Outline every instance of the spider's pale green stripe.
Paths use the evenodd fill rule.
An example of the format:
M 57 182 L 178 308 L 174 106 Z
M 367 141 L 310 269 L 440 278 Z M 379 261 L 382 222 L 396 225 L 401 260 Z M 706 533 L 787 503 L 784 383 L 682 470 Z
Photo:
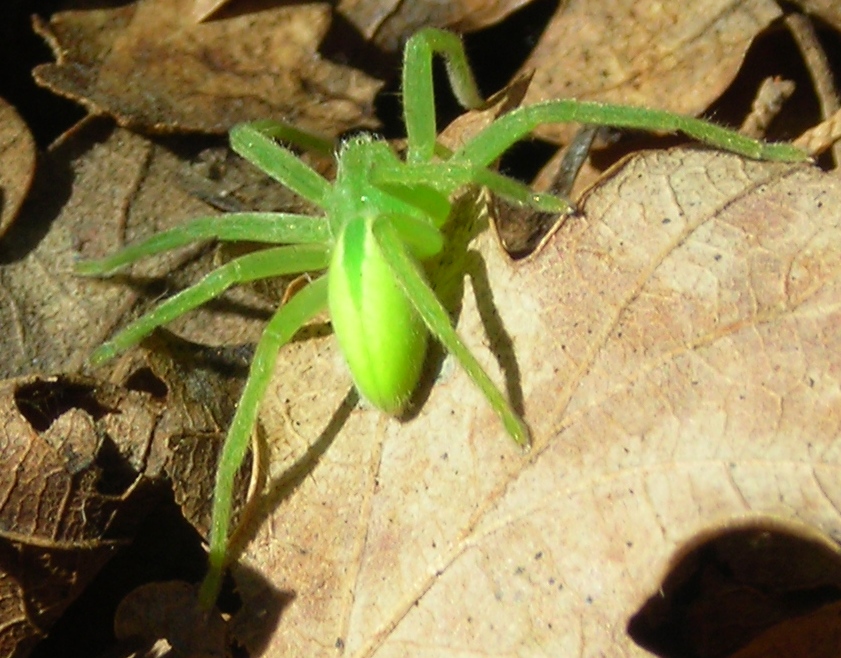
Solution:
M 395 414 L 402 410 L 417 385 L 424 359 L 427 341 L 427 332 L 422 320 L 394 278 L 392 272 L 371 232 L 371 218 L 350 220 L 337 241 L 329 270 L 329 307 L 334 331 L 357 388 L 362 396 L 387 413 Z
M 215 239 L 226 241 L 249 241 L 276 244 L 326 243 L 331 239 L 329 221 L 324 217 L 267 212 L 244 212 L 197 218 L 176 228 L 156 234 L 144 241 L 130 245 L 122 250 L 102 259 L 79 262 L 75 266 L 75 273 L 84 276 L 109 274 L 144 257 L 160 253 L 202 240 Z
M 374 221 L 373 233 L 394 276 L 431 332 L 458 361 L 501 418 L 506 429 L 515 441 L 523 447 L 529 444 L 529 433 L 527 427 L 483 369 L 471 352 L 461 340 L 452 325 L 448 313 L 427 283 L 418 265 L 408 253 L 399 235 L 388 221 Z
M 210 608 L 217 597 L 225 564 L 227 539 L 231 516 L 233 483 L 249 445 L 260 404 L 273 372 L 279 349 L 290 340 L 301 327 L 322 311 L 326 304 L 327 277 L 322 276 L 297 293 L 277 311 L 267 325 L 256 348 L 248 378 L 225 442 L 218 467 L 214 495 L 210 537 L 209 570 L 200 588 L 199 601 L 203 607 Z
M 291 151 L 278 145 L 273 139 L 251 124 L 238 124 L 230 130 L 230 143 L 233 150 L 277 181 L 292 188 L 296 193 L 324 209 L 331 190 L 331 184 L 322 176 L 295 156 Z M 294 181 L 294 185 L 289 185 L 289 181 Z
M 342 256 L 334 261 L 343 271 L 343 275 L 347 282 L 348 301 L 355 307 L 358 313 L 362 314 L 364 301 L 363 286 L 363 265 L 369 252 L 368 237 L 369 232 L 367 222 L 359 221 L 349 221 L 335 248 L 342 250 Z
M 655 109 L 606 105 L 601 103 L 570 100 L 550 101 L 516 109 L 498 119 L 459 149 L 450 160 L 454 163 L 466 162 L 476 167 L 487 167 L 513 144 L 527 136 L 541 124 L 573 122 L 653 131 L 680 132 L 709 145 L 755 159 L 788 161 L 797 162 L 810 160 L 809 154 L 788 143 L 766 143 L 702 120 Z
M 95 350 L 90 358 L 91 365 L 96 366 L 136 344 L 156 328 L 168 323 L 186 312 L 199 306 L 219 295 L 233 285 L 282 275 L 322 269 L 329 263 L 330 247 L 323 245 L 296 245 L 267 249 L 242 256 L 212 271 L 196 284 L 171 297 L 126 327 L 110 340 Z

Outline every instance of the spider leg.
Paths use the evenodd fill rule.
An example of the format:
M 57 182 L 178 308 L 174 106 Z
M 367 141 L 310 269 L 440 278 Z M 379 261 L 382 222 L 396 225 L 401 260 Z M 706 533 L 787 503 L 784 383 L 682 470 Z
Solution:
M 324 269 L 329 263 L 330 246 L 319 245 L 298 245 L 270 248 L 239 257 L 212 271 L 196 284 L 183 290 L 136 320 L 94 351 L 89 360 L 94 367 L 136 344 L 156 328 L 170 322 L 186 312 L 195 308 L 217 296 L 233 285 L 285 274 Z
M 548 193 L 536 192 L 526 185 L 514 179 L 487 169 L 478 169 L 474 175 L 474 180 L 478 184 L 486 187 L 501 197 L 520 205 L 530 207 L 540 212 L 555 213 L 567 213 L 573 209 L 572 203 L 565 198 Z
M 213 239 L 224 241 L 249 241 L 273 244 L 294 244 L 325 243 L 330 240 L 329 221 L 324 217 L 268 212 L 243 212 L 197 218 L 181 226 L 154 235 L 144 241 L 133 244 L 105 258 L 81 262 L 75 264 L 75 274 L 84 276 L 109 274 L 144 257 L 168 251 L 197 241 Z
M 232 149 L 255 166 L 305 199 L 325 210 L 332 185 L 324 177 L 295 156 L 293 152 L 275 142 L 273 137 L 278 131 L 271 126 L 284 125 L 265 121 L 235 125 L 230 132 L 230 141 Z
M 332 157 L 338 149 L 338 145 L 336 141 L 308 131 L 303 130 L 285 122 L 275 120 L 249 121 L 251 127 L 265 135 L 289 145 L 295 146 L 305 151 L 313 152 L 323 156 Z
M 383 189 L 391 190 L 391 186 L 404 186 L 407 190 L 424 184 L 445 194 L 450 195 L 460 188 L 470 183 L 474 183 L 487 187 L 500 196 L 520 205 L 529 206 L 540 212 L 563 213 L 570 211 L 572 204 L 567 199 L 547 193 L 537 192 L 519 181 L 485 168 L 475 168 L 464 163 L 446 161 L 425 164 L 405 165 L 375 171 L 372 175 L 372 182 Z M 443 225 L 448 217 L 443 215 L 441 220 L 435 222 L 436 227 Z
M 410 256 L 394 226 L 387 219 L 374 222 L 372 230 L 385 258 L 398 282 L 431 332 L 458 361 L 476 385 L 481 390 L 503 422 L 504 426 L 515 442 L 522 446 L 527 446 L 529 442 L 529 433 L 525 424 L 492 381 L 453 328 L 448 313 L 427 283 L 416 261 Z
M 322 276 L 306 286 L 278 309 L 266 327 L 257 345 L 247 381 L 229 430 L 220 459 L 216 477 L 209 544 L 209 567 L 199 593 L 200 605 L 209 609 L 217 597 L 226 560 L 226 547 L 231 515 L 233 483 L 247 450 L 261 400 L 270 381 L 279 350 L 288 342 L 301 327 L 325 308 L 327 303 L 327 276 Z
M 539 126 L 544 124 L 574 122 L 653 131 L 680 132 L 708 145 L 759 160 L 808 161 L 810 156 L 802 150 L 788 143 L 766 143 L 702 120 L 661 110 L 570 100 L 556 100 L 518 108 L 500 117 L 467 142 L 455 152 L 449 162 L 467 164 L 477 167 L 487 167 L 515 143 L 528 135 Z
M 433 156 L 437 132 L 435 117 L 434 94 L 432 76 L 432 58 L 435 53 L 444 57 L 451 86 L 457 99 L 462 106 L 469 109 L 481 107 L 484 101 L 480 94 L 471 70 L 460 37 L 450 32 L 433 28 L 427 28 L 419 31 L 408 40 L 405 50 L 402 82 L 404 117 L 407 134 L 407 161 L 411 163 L 428 162 Z

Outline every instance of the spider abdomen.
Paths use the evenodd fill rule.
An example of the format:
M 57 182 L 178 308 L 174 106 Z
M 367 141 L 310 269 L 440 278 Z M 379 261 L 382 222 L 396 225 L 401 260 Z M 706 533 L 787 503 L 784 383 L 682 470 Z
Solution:
M 337 241 L 328 272 L 328 303 L 334 331 L 356 386 L 362 396 L 383 411 L 396 415 L 404 408 L 418 382 L 423 364 L 428 332 L 424 323 L 394 277 L 371 230 L 373 217 L 349 220 Z

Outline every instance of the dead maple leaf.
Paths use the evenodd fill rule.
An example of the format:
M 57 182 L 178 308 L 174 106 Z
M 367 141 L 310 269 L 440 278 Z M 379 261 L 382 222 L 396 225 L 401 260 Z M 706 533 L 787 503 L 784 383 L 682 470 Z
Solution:
M 262 424 L 270 443 L 268 486 L 258 501 L 261 510 L 240 540 L 252 538 L 237 576 L 249 615 L 236 618 L 236 635 L 247 644 L 266 635 L 250 600 L 267 601 L 265 575 L 282 604 L 267 650 L 324 656 L 340 645 L 353 656 L 417 653 L 417 648 L 528 651 L 529 646 L 560 655 L 583 646 L 586 654 L 645 655 L 625 634 L 628 621 L 657 588 L 676 551 L 697 534 L 739 519 L 773 516 L 803 523 L 829 535 L 836 529 L 833 442 L 838 391 L 836 278 L 839 236 L 831 178 L 810 167 L 748 162 L 715 151 L 677 151 L 634 156 L 582 201 L 583 217 L 569 219 L 540 254 L 513 265 L 487 232 L 466 265 L 469 276 L 458 330 L 513 396 L 522 400 L 537 443 L 528 455 L 517 452 L 483 399 L 450 359 L 433 358 L 412 419 L 403 424 L 357 406 L 345 368 L 331 337 L 305 335 L 283 349 L 274 386 L 263 405 Z M 138 300 L 120 281 L 75 280 L 68 267 L 79 251 L 105 252 L 177 220 L 169 212 L 201 214 L 172 183 L 171 155 L 140 137 L 90 121 L 49 156 L 59 170 L 74 171 L 74 183 L 31 258 L 4 265 L 3 274 L 26 263 L 46 271 L 66 291 L 67 331 L 78 343 L 72 358 L 80 361 Z M 220 324 L 213 309 L 186 317 L 177 330 L 199 341 L 225 343 L 260 334 L 261 320 L 228 312 Z M 138 264 L 134 275 L 153 276 L 197 251 Z M 196 491 L 207 491 L 213 480 L 212 460 L 204 460 L 206 471 L 177 476 Z M 98 186 L 102 171 L 120 171 L 127 183 Z M 172 404 L 178 410 L 199 391 L 186 388 Z M 183 367 L 164 377 L 170 390 L 184 376 Z M 219 389 L 220 403 L 233 404 L 237 394 Z
M 273 8 L 198 24 L 191 14 L 192 0 L 142 0 L 116 8 L 67 11 L 55 14 L 48 24 L 36 18 L 35 29 L 51 44 L 58 62 L 37 66 L 33 75 L 42 86 L 84 104 L 91 113 L 112 115 L 121 125 L 152 132 L 200 132 L 223 133 L 238 122 L 263 118 L 284 119 L 302 127 L 327 134 L 338 134 L 351 127 L 374 126 L 372 100 L 380 84 L 358 70 L 320 59 L 317 49 L 330 24 L 330 5 L 319 3 Z
M 349 657 L 452 652 L 622 656 L 647 654 L 626 635 L 627 622 L 657 588 L 674 554 L 697 534 L 741 520 L 773 517 L 807 525 L 830 536 L 839 532 L 837 460 L 840 334 L 837 275 L 841 260 L 836 194 L 830 177 L 811 167 L 750 162 L 715 151 L 677 150 L 631 157 L 583 200 L 583 217 L 570 219 L 538 255 L 512 265 L 487 233 L 480 239 L 481 260 L 473 261 L 458 330 L 491 370 L 502 376 L 484 345 L 504 346 L 500 359 L 510 373 L 514 362 L 535 445 L 526 455 L 513 448 L 486 402 L 451 359 L 445 359 L 415 418 L 405 424 L 355 405 L 341 359 L 331 338 L 298 342 L 283 350 L 274 387 L 264 404 L 263 421 L 274 452 L 263 509 L 243 559 L 293 597 L 284 610 L 268 652 L 330 656 L 339 645 Z M 248 575 L 239 582 L 246 600 L 250 590 Z

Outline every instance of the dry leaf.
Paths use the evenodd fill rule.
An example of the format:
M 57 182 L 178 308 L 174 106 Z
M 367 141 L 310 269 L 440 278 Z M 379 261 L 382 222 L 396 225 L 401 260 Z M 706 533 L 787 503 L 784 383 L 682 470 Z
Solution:
M 229 0 L 193 0 L 192 15 L 194 20 L 198 22 L 206 20 L 219 10 L 223 6 L 229 2 Z
M 166 403 L 166 411 L 156 424 L 156 442 L 150 455 L 147 470 L 154 473 L 164 470 L 172 486 L 174 498 L 184 517 L 206 538 L 209 533 L 211 504 L 218 460 L 228 427 L 247 376 L 252 350 L 235 346 L 231 348 L 209 348 L 179 339 L 164 330 L 157 332 L 143 342 L 143 349 L 132 351 L 117 360 L 110 378 L 113 383 L 130 389 L 150 392 L 158 400 Z M 251 457 L 250 453 L 242 467 L 235 486 L 235 499 L 238 505 L 244 501 L 251 474 Z
M 154 298 L 182 282 L 192 283 L 198 275 L 189 265 L 205 271 L 213 254 L 196 263 L 197 256 L 206 251 L 202 245 L 145 261 L 132 270 L 133 278 L 104 281 L 75 277 L 72 268 L 77 258 L 103 256 L 126 244 L 200 215 L 216 213 L 176 184 L 184 165 L 164 147 L 121 129 L 115 129 L 106 121 L 90 121 L 53 147 L 45 158 L 43 174 L 37 179 L 26 217 L 0 246 L 5 264 L 0 269 L 0 285 L 5 292 L 0 300 L 0 324 L 8 329 L 0 338 L 5 356 L 1 375 L 7 377 L 33 372 L 75 371 L 81 367 L 90 353 L 133 314 L 139 301 L 154 303 Z M 242 343 L 258 339 L 263 324 L 259 317 L 245 323 L 239 314 L 207 311 L 184 318 L 189 338 L 210 343 Z M 228 298 L 258 313 L 270 310 L 262 300 L 247 292 Z M 178 266 L 182 271 L 168 280 L 160 279 Z
M 374 126 L 372 103 L 380 84 L 356 70 L 320 59 L 317 49 L 330 24 L 330 5 L 317 3 L 273 8 L 204 23 L 194 23 L 190 0 L 143 0 L 114 9 L 81 10 L 56 13 L 48 24 L 36 19 L 34 28 L 51 44 L 58 62 L 35 67 L 36 80 L 53 91 L 83 103 L 92 113 L 113 115 L 121 125 L 153 132 L 193 131 L 222 133 L 238 122 L 269 118 L 287 120 L 298 126 L 328 134 L 338 134 L 351 127 Z
M 684 114 L 697 115 L 710 106 L 732 82 L 754 37 L 781 14 L 777 3 L 766 0 L 718 0 L 714 3 L 687 3 L 676 0 L 642 3 L 631 0 L 609 3 L 594 3 L 583 0 L 572 0 L 559 8 L 522 70 L 534 70 L 534 79 L 524 104 L 555 98 L 573 98 L 661 108 Z M 561 125 L 541 128 L 540 135 L 566 144 L 576 126 Z
M 831 178 L 810 167 L 749 162 L 716 152 L 678 150 L 633 157 L 583 202 L 584 217 L 569 220 L 541 254 L 513 266 L 486 233 L 480 243 L 485 267 L 474 261 L 458 329 L 488 367 L 500 374 L 484 345 L 504 346 L 506 334 L 518 369 L 527 416 L 537 440 L 529 455 L 517 452 L 486 403 L 451 359 L 446 359 L 416 418 L 403 424 L 371 410 L 355 409 L 341 359 L 331 339 L 302 341 L 285 348 L 262 416 L 275 450 L 262 520 L 245 559 L 293 599 L 285 608 L 268 652 L 330 656 L 338 645 L 350 656 L 467 652 L 561 655 L 645 655 L 626 635 L 626 623 L 656 588 L 677 549 L 698 533 L 739 519 L 770 516 L 804 523 L 830 535 L 838 532 L 837 422 L 840 343 L 838 308 L 839 230 Z M 490 337 L 476 316 L 475 290 L 482 309 L 491 306 L 500 315 Z
M 0 240 L 3 237 L 17 216 L 21 206 L 27 195 L 35 173 L 36 149 L 34 141 L 27 127 L 14 108 L 0 99 Z
M 0 454 L 4 455 L 0 477 L 0 597 L 3 601 L 0 625 L 0 656 L 24 656 L 41 639 L 116 550 L 130 541 L 134 531 L 158 495 L 143 474 L 145 457 L 159 411 L 139 394 L 106 387 L 92 380 L 73 377 L 33 378 L 5 381 L 0 388 Z
M 490 651 L 501 644 L 526 651 L 523 642 L 561 656 L 584 641 L 587 653 L 640 654 L 624 632 L 627 621 L 654 591 L 676 548 L 699 532 L 746 515 L 775 514 L 831 532 L 838 520 L 824 501 L 833 495 L 830 474 L 810 501 L 789 498 L 806 487 L 822 464 L 809 459 L 834 439 L 831 415 L 838 396 L 832 281 L 838 262 L 838 230 L 828 177 L 811 168 L 753 163 L 715 152 L 677 151 L 633 158 L 584 201 L 584 217 L 569 220 L 546 249 L 527 262 L 511 265 L 487 233 L 480 243 L 485 263 L 472 258 L 460 330 L 490 369 L 500 375 L 484 344 L 491 344 L 522 388 L 522 397 L 538 443 L 527 457 L 514 450 L 484 400 L 449 358 L 430 376 L 415 419 L 403 425 L 371 410 L 360 410 L 332 338 L 305 337 L 283 349 L 274 391 L 265 399 L 263 419 L 272 452 L 269 482 L 246 561 L 271 580 L 282 601 L 275 633 L 266 650 L 315 655 L 343 646 L 348 655 L 401 654 L 422 646 Z M 127 239 L 125 233 L 150 231 L 149 220 L 170 221 L 161 206 L 185 209 L 174 190 L 154 183 L 168 158 L 138 137 L 92 124 L 76 137 L 97 145 L 88 151 L 67 145 L 53 153 L 77 173 L 78 195 L 42 242 L 73 250 L 77 242 L 54 237 L 79 227 L 69 219 L 99 206 L 98 232 L 87 231 L 86 250 L 104 254 Z M 108 163 L 140 153 L 145 166 L 107 203 L 84 176 L 95 171 L 126 170 Z M 239 570 L 240 588 L 246 601 L 266 599 L 265 584 Z M 112 282 L 87 282 L 71 299 L 126 290 Z M 237 621 L 239 638 L 261 637 L 261 614 Z M 117 297 L 91 313 L 88 323 L 114 322 Z M 180 328 L 194 335 L 212 324 L 193 315 Z M 228 336 L 243 335 L 241 314 L 232 313 Z M 477 318 L 474 290 L 491 330 L 491 338 Z M 186 366 L 166 377 L 169 388 L 188 374 Z M 159 197 L 158 213 L 146 212 L 144 199 Z M 194 482 L 197 492 L 212 480 L 209 473 Z M 797 439 L 806 427 L 814 449 Z M 219 402 L 230 403 L 236 395 L 218 391 Z M 58 249 L 45 263 L 70 258 Z M 140 265 L 157 272 L 167 260 Z M 244 333 L 257 334 L 260 324 L 255 320 Z M 182 401 L 198 393 L 187 387 Z M 768 479 L 773 466 L 783 473 Z
M 744 652 L 746 656 L 764 646 L 767 651 L 772 643 L 817 647 L 822 643 L 830 645 L 835 634 L 829 625 L 821 629 L 816 627 L 815 619 L 833 598 L 837 598 L 841 581 L 841 554 L 836 542 L 805 526 L 767 522 L 739 524 L 700 537 L 675 560 L 658 588 L 628 624 L 628 632 L 641 646 L 664 658 L 692 655 L 701 658 L 726 658 Z M 818 655 L 811 650 L 788 651 L 782 655 Z
M 783 623 L 773 629 L 755 641 L 749 646 L 733 654 L 731 658 L 787 658 L 791 656 L 807 656 L 811 658 L 833 658 L 838 655 L 838 649 L 841 644 L 841 603 L 835 603 L 826 606 L 817 611 Z
M 462 32 L 469 32 L 493 25 L 529 2 L 531 0 L 461 0 L 450 2 L 442 2 L 435 0 L 415 0 L 408 2 L 397 0 L 342 0 L 336 10 L 346 17 L 367 39 L 386 51 L 397 51 L 409 36 L 421 28 L 430 26 L 453 29 Z
M 837 30 L 841 27 L 841 9 L 834 0 L 800 0 L 794 3 L 801 8 L 804 13 L 816 16 L 820 18 L 830 26 Z
M 479 653 L 647 656 L 628 636 L 628 622 L 660 587 L 676 553 L 699 534 L 746 519 L 797 521 L 829 536 L 838 536 L 837 418 L 840 344 L 838 331 L 839 230 L 832 179 L 809 167 L 744 162 L 710 151 L 675 151 L 631 158 L 585 199 L 583 217 L 571 219 L 535 258 L 512 265 L 487 233 L 467 261 L 468 279 L 458 328 L 510 395 L 522 401 L 537 441 L 529 455 L 519 454 L 482 398 L 450 358 L 432 358 L 413 419 L 402 423 L 357 406 L 341 357 L 330 337 L 305 334 L 284 349 L 261 417 L 273 451 L 261 515 L 249 527 L 254 539 L 236 571 L 246 610 L 235 621 L 236 634 L 254 654 L 347 656 Z M 222 130 L 239 120 L 278 115 L 324 133 L 365 122 L 374 84 L 351 71 L 326 64 L 315 53 L 327 26 L 328 5 L 294 5 L 195 26 L 189 10 L 196 3 L 146 1 L 116 9 L 57 14 L 47 30 L 58 51 L 59 63 L 39 70 L 69 95 L 85 96 L 94 111 L 113 113 L 129 124 L 157 130 Z M 176 159 L 164 147 L 91 121 L 50 152 L 53 177 L 44 177 L 31 221 L 6 249 L 1 276 L 8 371 L 75 369 L 94 346 L 157 296 L 194 279 L 210 265 L 201 247 L 139 264 L 122 283 L 75 279 L 70 270 L 74 257 L 107 254 L 123 244 L 209 210 L 178 188 Z M 572 68 L 578 96 L 603 94 L 608 87 L 638 93 L 638 102 L 668 107 L 661 99 L 703 107 L 729 82 L 750 40 L 779 10 L 765 2 L 728 3 L 703 12 L 719 18 L 704 23 L 685 5 L 653 15 L 653 5 L 598 15 L 566 3 L 546 42 L 568 49 L 544 56 L 552 65 Z M 170 438 L 186 425 L 189 434 L 217 438 L 236 397 L 236 380 L 204 387 L 209 375 L 153 342 L 139 367 L 136 353 L 118 366 L 113 380 L 127 385 L 148 373 L 164 385 L 170 415 L 157 419 Z M 222 345 L 255 339 L 270 306 L 246 289 L 215 308 L 191 314 L 173 328 L 193 339 Z M 205 71 L 156 54 L 163 48 L 192 62 L 209 53 L 243 62 L 242 50 L 258 46 L 252 65 L 264 83 L 256 92 L 232 74 L 235 91 L 229 106 Z M 200 456 L 200 466 L 171 472 L 186 486 L 184 504 L 202 519 L 201 499 L 208 499 L 214 459 Z M 304 64 L 303 82 L 260 48 L 293 43 L 293 72 Z M 179 454 L 179 446 L 161 442 L 155 465 Z M 714 62 L 716 75 L 708 69 L 692 78 L 686 65 Z M 289 17 L 291 36 L 266 18 Z M 330 102 L 319 106 L 310 99 L 313 86 Z M 239 39 L 235 26 L 251 26 L 252 33 Z M 167 279 L 161 277 L 179 264 L 187 269 Z M 541 74 L 557 84 L 558 67 Z M 264 647 L 266 624 L 276 633 Z M 248 566 L 271 580 L 272 590 Z M 266 28 L 268 36 L 256 39 L 253 31 Z
M 115 635 L 120 640 L 141 638 L 150 644 L 160 638 L 166 638 L 174 650 L 173 655 L 195 658 L 213 658 L 226 656 L 226 626 L 218 614 L 209 613 L 198 606 L 196 588 L 185 583 L 177 582 L 154 583 L 139 587 L 122 600 L 115 616 Z

